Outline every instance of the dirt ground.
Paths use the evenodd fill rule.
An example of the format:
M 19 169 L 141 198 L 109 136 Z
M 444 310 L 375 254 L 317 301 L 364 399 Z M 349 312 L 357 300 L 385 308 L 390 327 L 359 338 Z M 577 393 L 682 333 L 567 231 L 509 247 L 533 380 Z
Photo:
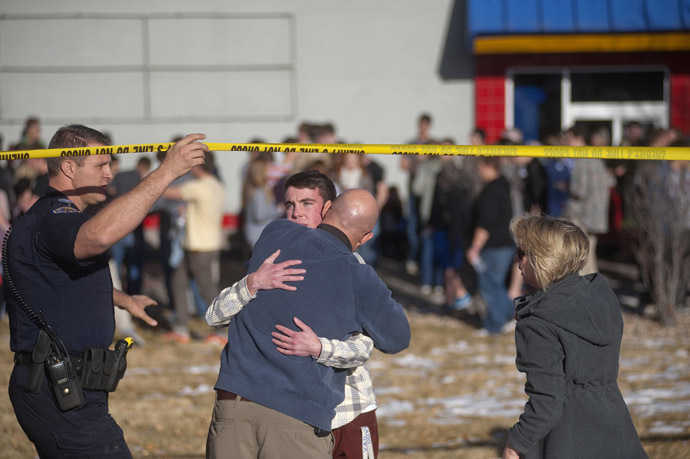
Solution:
M 483 336 L 471 317 L 452 317 L 440 313 L 439 299 L 421 297 L 413 281 L 395 263 L 385 263 L 378 272 L 407 310 L 412 329 L 412 341 L 409 349 L 397 355 L 375 353 L 369 365 L 373 376 L 378 403 L 381 458 L 492 458 L 500 456 L 507 429 L 517 420 L 526 399 L 523 391 L 524 377 L 515 370 L 514 335 Z M 204 458 L 204 446 L 214 400 L 213 388 L 219 367 L 220 347 L 195 340 L 191 344 L 162 343 L 160 330 L 140 328 L 147 345 L 135 347 L 129 354 L 127 374 L 110 400 L 111 413 L 123 429 L 134 457 Z M 619 384 L 645 448 L 651 458 L 684 458 L 690 456 L 690 312 L 681 313 L 674 328 L 662 328 L 647 316 L 638 313 L 644 305 L 644 296 L 631 266 L 610 262 L 601 266 L 624 305 L 625 332 L 620 363 Z M 16 422 L 6 390 L 0 396 L 0 458 L 32 458 L 36 453 Z M 7 317 L 0 321 L 0 385 L 6 387 L 12 367 Z M 234 281 L 241 275 L 237 263 L 223 264 L 224 283 Z M 210 331 L 200 319 L 194 319 L 192 326 L 197 335 L 204 336 Z M 155 283 L 148 279 L 147 288 L 156 293 Z

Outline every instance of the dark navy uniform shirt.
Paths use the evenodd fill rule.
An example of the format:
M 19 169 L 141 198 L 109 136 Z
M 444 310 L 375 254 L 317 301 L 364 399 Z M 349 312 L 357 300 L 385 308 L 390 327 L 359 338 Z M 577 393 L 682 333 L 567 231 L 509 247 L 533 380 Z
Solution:
M 75 241 L 79 229 L 90 217 L 81 212 L 70 199 L 53 188 L 49 188 L 45 196 L 35 203 L 28 212 L 14 224 L 8 247 L 8 259 L 11 276 L 20 295 L 35 313 L 42 312 L 46 322 L 63 342 L 71 355 L 81 356 L 86 348 L 107 348 L 112 343 L 114 332 L 113 288 L 106 254 L 83 260 L 77 260 L 74 254 Z M 8 290 L 5 282 L 8 315 L 10 320 L 11 347 L 13 351 L 29 352 L 33 349 L 39 330 L 22 309 Z

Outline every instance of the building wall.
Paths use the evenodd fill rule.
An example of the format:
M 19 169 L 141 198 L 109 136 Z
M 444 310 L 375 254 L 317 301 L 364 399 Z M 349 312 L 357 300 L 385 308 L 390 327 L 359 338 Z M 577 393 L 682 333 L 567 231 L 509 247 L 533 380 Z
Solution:
M 681 129 L 686 133 L 690 132 L 690 55 L 682 61 L 686 64 L 685 72 L 672 74 L 670 80 L 670 88 L 672 100 L 671 107 L 671 126 Z
M 34 114 L 42 119 L 46 142 L 59 126 L 76 121 L 108 132 L 118 144 L 168 142 L 173 135 L 203 131 L 211 142 L 245 142 L 257 137 L 273 143 L 295 133 L 299 121 L 334 122 L 339 137 L 348 142 L 377 143 L 403 143 L 414 136 L 417 116 L 425 110 L 434 116 L 433 135 L 440 137 L 450 136 L 463 144 L 474 125 L 473 84 L 469 79 L 443 80 L 438 73 L 444 48 L 464 45 L 446 42 L 453 1 L 388 0 L 373 2 L 358 0 L 349 2 L 296 0 L 164 1 L 121 0 L 117 2 L 70 0 L 60 2 L 4 0 L 0 4 L 0 129 L 5 145 L 18 141 L 24 119 Z M 240 169 L 247 156 L 240 153 L 218 152 L 219 163 L 227 186 L 226 208 L 231 212 L 238 211 Z M 405 191 L 405 178 L 398 166 L 398 157 L 376 157 L 386 168 L 387 180 Z M 137 157 L 123 157 L 123 168 L 131 167 Z

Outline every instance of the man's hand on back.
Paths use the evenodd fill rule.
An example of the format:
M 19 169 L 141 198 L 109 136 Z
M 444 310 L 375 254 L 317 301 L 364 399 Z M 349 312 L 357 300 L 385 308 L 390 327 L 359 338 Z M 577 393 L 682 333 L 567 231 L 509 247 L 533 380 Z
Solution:
M 268 290 L 278 288 L 294 292 L 297 288 L 293 286 L 284 283 L 289 282 L 300 281 L 304 279 L 305 269 L 291 269 L 290 267 L 301 263 L 301 260 L 289 260 L 276 264 L 274 262 L 280 254 L 280 250 L 278 250 L 266 258 L 257 271 L 249 275 L 247 279 L 247 286 L 251 295 L 255 295 L 258 290 Z
M 311 328 L 299 319 L 295 317 L 294 322 L 301 331 L 297 332 L 281 325 L 276 325 L 276 329 L 281 333 L 272 332 L 273 337 L 272 342 L 277 346 L 277 350 L 283 354 L 287 355 L 304 356 L 310 356 L 314 358 L 318 358 L 321 352 L 321 342 L 318 337 Z

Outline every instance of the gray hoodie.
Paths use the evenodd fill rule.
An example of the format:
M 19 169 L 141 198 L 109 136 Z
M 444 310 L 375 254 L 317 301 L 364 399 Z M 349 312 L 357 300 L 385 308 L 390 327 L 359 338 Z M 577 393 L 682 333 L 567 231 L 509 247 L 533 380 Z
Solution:
M 642 447 L 628 410 L 617 385 L 619 355 L 623 328 L 622 316 L 617 298 L 602 276 L 596 273 L 585 276 L 570 275 L 543 291 L 538 292 L 517 314 L 516 339 L 518 370 L 527 374 L 525 391 L 529 397 L 519 421 L 509 431 L 509 442 L 527 458 L 584 458 L 631 459 L 648 457 Z

